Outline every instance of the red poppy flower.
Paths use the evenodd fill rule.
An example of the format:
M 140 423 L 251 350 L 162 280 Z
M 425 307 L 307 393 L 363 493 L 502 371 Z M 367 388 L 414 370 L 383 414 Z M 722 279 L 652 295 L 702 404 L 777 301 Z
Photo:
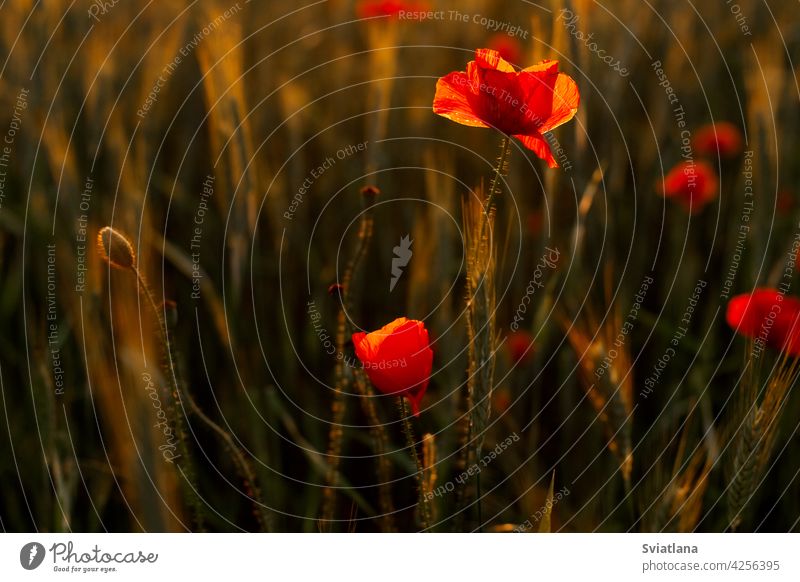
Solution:
M 504 33 L 497 33 L 490 38 L 487 44 L 491 50 L 495 50 L 500 56 L 504 60 L 510 63 L 519 63 L 522 56 L 522 47 L 519 41 L 515 38 Z
M 492 127 L 507 135 L 520 139 L 524 146 L 532 150 L 552 168 L 558 165 L 543 134 L 572 119 L 576 113 L 579 103 L 579 94 L 577 86 L 573 79 L 558 71 L 558 61 L 547 60 L 517 72 L 495 49 L 477 49 L 475 55 L 475 60 L 468 63 L 465 72 L 453 72 L 438 80 L 433 105 L 433 112 L 461 124 L 476 127 Z
M 710 165 L 702 161 L 685 161 L 680 163 L 671 170 L 664 179 L 664 186 L 663 195 L 675 199 L 693 213 L 699 212 L 703 207 L 715 198 L 718 188 L 718 179 L 715 171 Z
M 729 122 L 721 122 L 714 124 L 708 124 L 701 127 L 695 131 L 693 142 L 695 151 L 700 155 L 715 157 L 718 155 L 724 158 L 734 157 L 741 152 L 743 141 L 741 131 L 733 124 Z
M 514 364 L 523 364 L 528 362 L 532 357 L 534 353 L 533 338 L 527 331 L 519 331 L 511 332 L 506 339 L 506 345 L 509 354 Z
M 431 372 L 433 353 L 430 347 L 428 333 L 422 322 L 401 317 L 395 320 L 376 331 L 369 333 L 360 332 L 353 334 L 352 338 L 357 356 L 362 363 L 373 385 L 382 393 L 406 397 L 409 401 L 415 416 L 419 414 L 421 400 L 427 388 Z
M 785 296 L 775 289 L 763 288 L 750 293 L 739 295 L 730 300 L 727 307 L 726 318 L 727 322 L 737 333 L 753 339 L 760 338 L 769 346 L 795 356 L 800 355 L 800 298 Z
M 402 12 L 426 12 L 430 9 L 427 4 L 419 2 L 405 2 L 401 0 L 372 0 L 359 2 L 357 9 L 357 14 L 359 18 L 370 18 L 383 16 L 396 17 Z

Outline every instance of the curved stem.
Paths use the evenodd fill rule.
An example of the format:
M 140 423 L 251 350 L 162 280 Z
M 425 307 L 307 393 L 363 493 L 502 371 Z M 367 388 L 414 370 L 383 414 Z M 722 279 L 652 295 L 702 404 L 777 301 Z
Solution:
M 265 514 L 265 506 L 261 498 L 260 492 L 257 486 L 255 476 L 248 462 L 228 431 L 224 429 L 205 414 L 187 390 L 181 390 L 174 366 L 166 321 L 158 307 L 149 288 L 138 269 L 134 269 L 139 286 L 144 292 L 159 323 L 159 331 L 166 355 L 170 378 L 175 394 L 179 402 L 186 401 L 190 409 L 201 421 L 221 438 L 231 452 L 238 470 L 248 489 L 248 493 L 255 503 L 258 509 L 255 513 L 256 518 L 262 530 L 266 531 L 268 527 L 268 520 Z M 184 453 L 188 459 L 188 451 L 184 442 Z

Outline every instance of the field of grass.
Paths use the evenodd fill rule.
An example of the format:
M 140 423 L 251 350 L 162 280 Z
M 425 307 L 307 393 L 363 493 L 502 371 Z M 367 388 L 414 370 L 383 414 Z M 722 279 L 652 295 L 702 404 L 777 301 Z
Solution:
M 800 531 L 800 400 L 796 391 L 800 346 L 800 284 L 795 263 L 800 242 L 800 9 L 794 0 L 543 0 L 383 1 L 149 0 L 16 0 L 0 4 L 0 475 L 0 529 L 7 531 L 541 532 Z M 517 102 L 481 90 L 465 104 L 491 127 L 471 127 L 441 108 L 442 78 L 481 58 L 479 48 L 497 49 L 515 71 L 480 69 L 490 88 L 520 82 L 509 95 L 539 108 L 525 133 Z M 413 339 L 354 335 L 378 330 L 399 318 L 413 319 Z M 550 72 L 518 72 L 545 60 L 558 61 L 557 99 L 537 84 Z M 516 137 L 534 131 L 543 151 Z M 375 353 L 383 338 L 393 359 Z

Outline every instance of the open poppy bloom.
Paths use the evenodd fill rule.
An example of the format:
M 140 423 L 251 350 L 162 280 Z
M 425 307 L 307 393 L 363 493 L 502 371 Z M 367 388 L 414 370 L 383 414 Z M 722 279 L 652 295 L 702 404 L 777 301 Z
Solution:
M 664 179 L 664 185 L 663 196 L 673 198 L 684 206 L 692 213 L 696 213 L 715 198 L 718 188 L 718 179 L 715 171 L 710 165 L 702 161 L 689 162 L 683 161 L 673 168 Z
M 729 301 L 726 314 L 727 323 L 738 333 L 752 339 L 759 339 L 771 347 L 788 353 L 794 356 L 800 355 L 800 298 L 785 296 L 775 289 L 761 288 L 749 293 L 736 296 Z
M 699 155 L 728 158 L 734 157 L 741 152 L 743 141 L 741 131 L 733 124 L 729 122 L 721 122 L 714 124 L 708 124 L 701 127 L 695 132 L 693 142 L 695 150 Z
M 453 72 L 438 80 L 433 105 L 434 112 L 455 122 L 472 127 L 494 128 L 507 135 L 517 138 L 552 168 L 559 167 L 543 134 L 572 119 L 576 113 L 579 103 L 579 93 L 575 81 L 569 76 L 558 71 L 558 61 L 547 60 L 519 71 L 501 57 L 499 51 L 488 49 L 477 49 L 475 55 L 475 60 L 468 63 L 465 72 L 459 71 Z
M 402 396 L 408 399 L 415 416 L 419 415 L 421 401 L 427 388 L 431 372 L 433 353 L 430 347 L 428 333 L 422 322 L 401 317 L 395 320 L 376 331 L 369 333 L 359 332 L 352 335 L 356 355 L 362 363 L 368 376 L 375 387 L 384 394 Z

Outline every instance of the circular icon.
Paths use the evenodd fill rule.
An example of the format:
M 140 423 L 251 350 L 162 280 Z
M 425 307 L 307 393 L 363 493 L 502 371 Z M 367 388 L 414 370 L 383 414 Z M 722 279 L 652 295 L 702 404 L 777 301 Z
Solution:
M 33 570 L 40 566 L 45 557 L 45 549 L 43 545 L 37 542 L 30 542 L 23 546 L 20 552 L 20 562 L 23 568 L 27 570 Z

